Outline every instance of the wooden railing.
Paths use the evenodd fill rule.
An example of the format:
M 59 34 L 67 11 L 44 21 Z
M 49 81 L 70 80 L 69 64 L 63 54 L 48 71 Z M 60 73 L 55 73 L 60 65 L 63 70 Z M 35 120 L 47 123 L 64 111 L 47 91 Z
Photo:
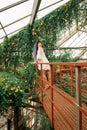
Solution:
M 34 63 L 36 66 L 36 91 L 40 93 L 39 100 L 40 98 L 40 100 L 44 107 L 45 106 L 44 99 L 44 94 L 42 93 L 45 93 L 49 100 L 51 105 L 50 104 L 51 108 L 50 115 L 48 114 L 49 117 L 51 121 L 52 125 L 53 128 L 58 129 L 55 124 L 54 117 L 54 111 L 58 111 L 67 125 L 67 128 L 63 130 L 87 130 L 87 63 L 79 62 L 58 62 L 54 63 L 43 63 L 44 64 L 48 64 L 50 65 L 51 75 L 51 82 L 44 80 L 42 73 L 42 69 L 41 70 L 40 73 L 37 67 L 37 65 L 38 63 Z M 57 105 L 57 98 L 55 103 L 54 99 L 57 97 L 54 97 L 54 94 L 55 92 L 63 97 L 68 103 L 74 107 L 76 113 L 75 114 L 75 121 L 74 126 L 71 119 L 66 118 L 66 115 L 64 115 Z M 50 94 L 46 91 L 44 91 L 44 87 L 43 83 L 45 83 L 49 85 L 50 87 Z M 41 64 L 41 68 L 42 68 L 42 63 L 40 63 L 38 64 Z M 61 102 L 60 103 L 61 105 Z M 63 125 L 62 126 L 63 128 Z

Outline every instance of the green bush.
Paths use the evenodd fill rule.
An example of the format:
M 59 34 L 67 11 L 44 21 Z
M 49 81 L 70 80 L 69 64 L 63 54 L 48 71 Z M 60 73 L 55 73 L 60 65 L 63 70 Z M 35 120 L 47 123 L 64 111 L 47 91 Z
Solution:
M 27 97 L 25 91 L 26 89 L 22 80 L 17 78 L 17 77 L 11 74 L 4 72 L 0 72 L 0 112 L 5 110 L 9 110 L 8 109 L 11 104 L 13 107 L 20 107 L 25 99 L 27 99 Z

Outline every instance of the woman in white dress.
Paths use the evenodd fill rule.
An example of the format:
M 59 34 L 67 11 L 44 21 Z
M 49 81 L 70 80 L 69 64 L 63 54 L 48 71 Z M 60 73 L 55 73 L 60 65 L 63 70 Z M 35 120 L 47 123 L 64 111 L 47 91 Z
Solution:
M 42 46 L 42 42 L 41 41 L 37 41 L 39 42 L 35 43 L 34 48 L 34 58 L 38 63 L 42 62 L 40 63 L 49 63 L 49 62 L 44 52 L 44 50 Z M 46 80 L 50 81 L 50 65 L 48 64 L 42 64 L 42 70 L 43 78 Z M 41 70 L 41 64 L 38 64 L 38 69 Z M 47 85 L 45 85 L 45 89 L 49 88 L 49 86 Z

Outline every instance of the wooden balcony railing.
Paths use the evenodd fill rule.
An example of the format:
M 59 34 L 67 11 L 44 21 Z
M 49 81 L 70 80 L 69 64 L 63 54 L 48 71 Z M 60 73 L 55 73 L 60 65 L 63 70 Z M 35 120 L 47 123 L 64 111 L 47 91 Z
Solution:
M 87 130 L 87 63 L 81 62 L 58 62 L 54 63 L 43 63 L 44 64 L 48 64 L 50 65 L 51 75 L 51 80 L 50 82 L 45 80 L 43 77 L 42 73 L 42 68 L 40 72 L 38 69 L 37 66 L 38 63 L 34 63 L 36 66 L 36 92 L 40 95 L 38 95 L 41 102 L 47 114 L 51 121 L 52 127 L 56 130 Z M 45 90 L 44 89 L 44 85 L 43 83 L 47 84 L 51 87 L 49 89 Z M 38 64 L 41 64 L 41 69 L 42 67 L 42 63 L 40 63 Z

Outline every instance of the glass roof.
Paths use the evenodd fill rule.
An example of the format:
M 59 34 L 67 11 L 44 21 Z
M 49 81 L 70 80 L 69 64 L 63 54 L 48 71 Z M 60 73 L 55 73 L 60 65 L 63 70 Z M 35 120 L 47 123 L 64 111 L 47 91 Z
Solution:
M 67 30 L 61 34 L 57 43 L 56 50 L 54 51 L 54 55 L 59 55 L 59 54 L 64 52 L 65 49 L 66 51 L 66 49 L 71 53 L 72 57 L 78 57 L 78 56 L 82 58 L 83 59 L 87 59 L 87 26 L 84 26 L 84 30 L 83 27 L 80 31 L 76 31 L 74 25 L 71 29 L 71 30 L 69 33 Z
M 0 43 L 1 43 L 3 39 L 6 35 L 10 36 L 16 33 L 29 23 L 32 16 L 33 8 L 34 5 L 36 1 L 39 1 L 37 0 L 0 0 Z M 82 47 L 87 46 L 87 25 L 85 28 L 85 33 L 84 31 L 80 31 L 76 33 L 70 38 L 63 43 L 59 46 L 61 48 L 76 47 L 76 49 L 76 50 L 73 49 L 76 55 L 81 54 L 82 49 L 77 50 L 79 49 L 77 47 Z M 69 1 L 71 0 L 41 0 L 40 5 L 36 14 L 36 19 L 39 19 L 52 11 Z M 64 37 L 64 33 L 63 35 L 60 36 L 63 37 Z M 67 35 L 70 35 L 67 33 L 66 31 Z
M 64 44 L 59 47 L 67 47 L 65 48 L 72 47 L 70 48 L 75 47 L 73 48 L 80 47 L 85 47 L 83 46 L 87 45 L 87 33 L 86 32 L 78 31 L 77 33 L 73 35 L 70 39 L 65 42 L 64 43 Z
M 1 42 L 3 38 L 6 34 L 8 35 L 12 35 L 28 24 L 30 20 L 32 12 L 33 4 L 34 4 L 34 0 L 19 0 L 21 1 L 15 0 L 0 0 L 0 24 L 1 22 L 0 29 L 0 40 Z M 57 8 L 63 4 L 69 1 L 70 0 L 41 0 L 40 6 L 38 10 L 37 16 L 35 17 L 40 18 L 47 14 L 53 10 Z M 2 27 L 4 27 L 4 32 L 2 28 Z
M 37 17 L 40 18 L 44 16 L 57 8 L 69 1 L 71 0 L 42 0 L 40 4 L 39 10 L 37 14 Z
M 72 51 L 72 56 L 77 57 L 79 55 L 80 56 L 81 55 L 83 50 L 87 47 L 87 33 L 85 32 L 79 31 L 76 33 L 70 38 L 66 41 L 65 40 L 64 45 L 63 43 L 60 47 L 60 49 L 65 48 L 73 50 Z M 85 56 L 84 54 L 84 58 L 86 58 L 87 57 L 87 53 Z
M 0 15 L 0 21 L 5 30 L 6 34 L 9 35 L 7 34 L 12 34 L 12 33 L 17 31 L 29 23 L 31 11 L 32 11 L 33 1 L 34 0 L 29 0 L 23 3 L 17 5 L 16 4 L 18 3 L 18 0 L 0 0 L 0 12 L 1 10 Z M 0 29 L 0 37 L 1 39 L 4 35 L 5 37 L 5 32 L 4 34 L 3 29 Z M 10 6 L 15 5 L 17 6 L 14 6 L 11 8 L 6 9 L 8 8 L 6 7 L 12 7 Z

